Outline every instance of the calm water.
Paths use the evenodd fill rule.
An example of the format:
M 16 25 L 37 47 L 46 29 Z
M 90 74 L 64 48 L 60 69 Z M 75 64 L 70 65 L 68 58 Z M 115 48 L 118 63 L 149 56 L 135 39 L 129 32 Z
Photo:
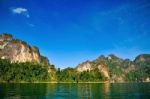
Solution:
M 8 84 L 2 83 L 0 85 L 0 99 L 150 99 L 150 83 L 137 83 L 111 84 L 70 84 L 12 84 L 6 83 Z

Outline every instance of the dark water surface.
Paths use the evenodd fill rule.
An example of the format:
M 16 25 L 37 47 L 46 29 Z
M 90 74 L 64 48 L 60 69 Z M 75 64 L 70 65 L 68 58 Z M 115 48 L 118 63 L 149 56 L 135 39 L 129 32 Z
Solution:
M 0 86 L 0 99 L 150 99 L 150 83 L 124 83 L 120 84 L 120 83 L 111 84 L 107 83 L 103 84 L 102 83 L 98 84 L 55 84 L 37 83 L 20 83 L 22 84 L 16 83 L 1 83 Z

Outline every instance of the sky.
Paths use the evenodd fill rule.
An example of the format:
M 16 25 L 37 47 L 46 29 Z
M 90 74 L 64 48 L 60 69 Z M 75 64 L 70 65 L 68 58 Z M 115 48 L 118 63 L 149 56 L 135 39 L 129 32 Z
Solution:
M 8 33 L 12 34 L 16 38 L 18 38 L 27 42 L 31 45 L 34 45 L 38 47 L 42 55 L 47 56 L 51 64 L 53 64 L 57 67 L 61 68 L 70 67 L 74 67 L 86 60 L 93 60 L 102 54 L 106 56 L 113 54 L 124 59 L 127 58 L 133 60 L 137 55 L 145 53 L 150 54 L 150 0 L 0 0 L 0 33 Z

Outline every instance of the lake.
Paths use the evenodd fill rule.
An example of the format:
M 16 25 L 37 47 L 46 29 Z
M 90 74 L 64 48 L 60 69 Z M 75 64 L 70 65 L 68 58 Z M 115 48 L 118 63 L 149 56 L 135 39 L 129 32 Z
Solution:
M 38 83 L 1 83 L 0 86 L 0 99 L 150 99 L 150 83 L 116 83 L 110 84 L 111 83 L 107 83 L 83 84 L 56 84 Z

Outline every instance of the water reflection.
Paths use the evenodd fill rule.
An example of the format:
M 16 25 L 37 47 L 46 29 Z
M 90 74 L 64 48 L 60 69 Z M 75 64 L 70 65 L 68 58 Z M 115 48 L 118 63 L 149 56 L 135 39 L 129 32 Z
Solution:
M 17 84 L 4 83 L 0 84 L 0 99 L 110 99 L 110 98 L 127 99 L 149 99 L 150 95 L 150 83 L 133 83 L 115 84 L 106 83 L 94 84 L 31 84 L 28 83 L 24 84 Z
M 47 93 L 48 91 L 47 96 L 47 98 L 54 98 L 58 99 L 59 98 L 61 99 L 66 98 L 64 99 L 68 98 L 68 99 L 74 96 L 75 96 L 74 93 L 74 89 L 73 84 L 49 84 L 48 87 Z
M 20 83 L 22 84 L 18 83 L 17 84 L 11 83 L 2 83 L 4 84 L 0 84 L 0 99 L 23 99 L 21 98 L 26 99 L 31 99 L 32 96 L 32 99 L 38 99 L 36 98 L 40 99 L 43 99 L 43 96 L 45 96 L 47 85 L 45 84 L 30 84 Z
M 92 90 L 91 92 L 92 88 L 91 90 L 91 84 L 78 84 L 77 87 L 78 85 L 77 89 L 78 89 L 77 93 L 78 91 L 78 97 L 82 99 L 82 98 L 91 99 L 92 97 Z
M 110 83 L 103 83 L 102 85 L 102 89 L 100 90 L 103 90 L 103 97 L 102 95 L 103 99 L 109 99 L 110 87 Z

